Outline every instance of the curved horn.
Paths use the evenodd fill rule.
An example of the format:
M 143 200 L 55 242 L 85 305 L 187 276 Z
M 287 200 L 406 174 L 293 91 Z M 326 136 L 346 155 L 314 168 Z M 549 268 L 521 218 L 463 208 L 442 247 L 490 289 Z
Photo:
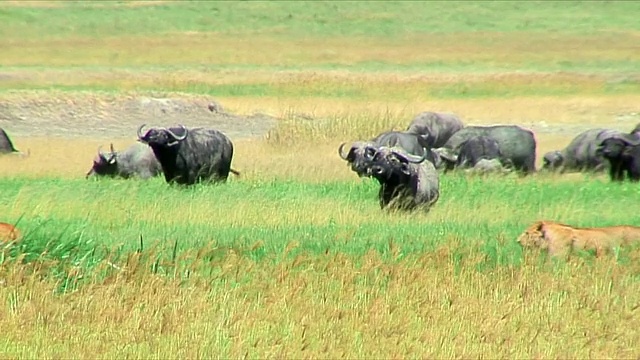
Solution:
M 98 148 L 98 155 L 104 158 L 106 158 L 106 156 L 101 150 L 103 146 L 101 144 Z
M 138 129 L 137 131 L 137 135 L 139 139 L 143 139 L 141 138 L 143 137 L 142 130 L 146 124 L 142 124 Z
M 632 146 L 636 146 L 640 145 L 640 138 L 637 138 L 633 139 L 629 137 L 624 137 L 623 141 L 625 141 L 628 145 Z
M 422 156 L 418 156 L 410 154 L 405 153 L 401 153 L 394 150 L 392 153 L 399 157 L 402 157 L 410 163 L 421 163 L 426 159 L 428 154 L 428 150 L 425 148 L 423 148 L 423 152 L 424 151 Z
M 168 128 L 165 130 L 177 141 L 181 141 L 185 139 L 187 137 L 188 131 L 186 127 L 180 124 L 179 126 L 184 130 L 184 135 L 182 136 L 178 136 L 174 133 Z
M 347 160 L 347 155 L 344 155 L 343 150 L 343 149 L 346 144 L 346 142 L 344 142 L 339 146 L 338 151 L 338 153 L 340 157 L 344 160 Z
M 628 145 L 632 146 L 636 146 L 640 145 L 640 138 L 636 138 L 634 139 L 628 134 L 616 134 L 610 137 L 611 138 L 618 139 L 623 141 Z

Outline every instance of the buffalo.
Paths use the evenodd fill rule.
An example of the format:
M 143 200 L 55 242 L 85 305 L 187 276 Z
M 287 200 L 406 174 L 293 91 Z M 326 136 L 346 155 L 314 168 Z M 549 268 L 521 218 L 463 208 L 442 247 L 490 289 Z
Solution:
M 474 166 L 465 170 L 466 173 L 475 174 L 481 175 L 489 173 L 499 173 L 506 174 L 511 172 L 511 168 L 505 165 L 497 158 L 488 159 L 482 158 L 477 161 Z
M 635 182 L 640 181 L 640 149 L 637 148 L 640 144 L 640 139 L 630 134 L 617 134 L 603 140 L 597 151 L 600 154 L 609 162 L 609 173 L 611 181 L 623 181 L 626 173 L 628 179 Z
M 11 140 L 8 135 L 4 129 L 0 128 L 0 155 L 5 154 L 14 154 L 23 156 L 27 156 L 28 154 L 23 153 L 16 149 L 15 148 Z
M 488 160 L 496 159 L 501 162 L 503 157 L 498 143 L 495 139 L 485 136 L 474 136 L 463 142 L 460 146 L 459 154 L 456 157 L 455 167 L 463 169 L 475 167 L 478 162 L 483 159 Z
M 370 164 L 370 175 L 380 183 L 379 202 L 382 209 L 409 210 L 420 208 L 428 211 L 437 201 L 439 197 L 439 175 L 433 164 L 426 160 L 426 152 L 421 156 L 410 155 L 403 148 L 382 146 L 377 148 Z
M 602 141 L 615 135 L 621 135 L 619 131 L 615 130 L 600 128 L 586 130 L 580 133 L 562 150 L 557 150 L 546 153 L 543 157 L 543 170 L 558 171 L 561 173 L 574 171 L 578 172 L 583 171 L 588 171 L 599 172 L 605 170 L 607 162 L 603 157 L 602 154 L 597 151 Z
M 449 113 L 428 112 L 419 113 L 412 121 L 406 130 L 407 131 L 419 135 L 425 139 L 428 148 L 438 148 L 444 146 L 451 136 L 464 127 L 463 123 L 457 115 Z
M 497 142 L 501 155 L 502 160 L 514 169 L 526 175 L 535 172 L 536 144 L 534 133 L 530 130 L 514 125 L 495 125 L 493 126 L 468 126 L 463 128 L 454 134 L 442 148 L 434 149 L 446 162 L 455 164 L 461 148 L 466 141 L 474 137 L 483 136 L 493 139 Z
M 138 128 L 138 140 L 151 148 L 162 168 L 166 182 L 184 185 L 192 185 L 199 182 L 226 182 L 229 172 L 239 175 L 236 170 L 231 169 L 231 163 L 233 155 L 233 145 L 230 139 L 220 131 L 214 129 L 198 128 L 189 129 L 182 125 L 170 128 L 150 128 L 146 133 L 142 133 L 145 123 Z
M 98 148 L 98 153 L 93 161 L 93 166 L 86 175 L 86 178 L 93 175 L 112 177 L 118 177 L 126 179 L 137 176 L 144 180 L 161 174 L 162 170 L 161 166 L 150 147 L 139 143 L 134 143 L 123 152 L 116 152 L 112 143 L 108 154 L 101 151 L 101 147 Z
M 360 141 L 352 143 L 348 152 L 344 152 L 345 143 L 341 144 L 338 149 L 338 153 L 343 160 L 347 161 L 350 165 L 352 170 L 357 173 L 360 177 L 368 176 L 368 166 L 375 152 L 377 147 L 383 146 L 392 147 L 400 147 L 407 153 L 419 156 L 425 156 L 429 162 L 436 163 L 438 159 L 432 151 L 428 149 L 422 137 L 412 133 L 400 131 L 383 132 L 369 141 Z

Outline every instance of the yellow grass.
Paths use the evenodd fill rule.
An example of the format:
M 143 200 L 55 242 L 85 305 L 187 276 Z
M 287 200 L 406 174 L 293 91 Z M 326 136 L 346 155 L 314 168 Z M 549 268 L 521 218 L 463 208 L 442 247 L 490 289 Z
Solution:
M 449 254 L 457 245 L 453 242 L 434 252 L 392 263 L 382 260 L 374 251 L 363 257 L 361 267 L 341 254 L 313 257 L 301 255 L 274 265 L 269 262 L 256 263 L 232 251 L 212 266 L 220 271 L 214 280 L 195 275 L 185 283 L 149 274 L 145 262 L 132 254 L 126 264 L 103 265 L 110 275 L 104 280 L 64 296 L 53 295 L 53 283 L 38 281 L 36 276 L 12 267 L 0 269 L 5 284 L 0 289 L 0 298 L 6 305 L 0 313 L 0 325 L 4 332 L 1 357 L 39 358 L 43 357 L 106 358 L 140 357 L 221 358 L 395 358 L 405 357 L 448 358 L 454 357 L 473 358 L 634 358 L 639 355 L 635 322 L 640 286 L 633 278 L 639 269 L 636 262 L 625 268 L 607 261 L 588 266 L 579 259 L 559 270 L 537 268 L 535 257 L 527 257 L 522 267 L 479 271 L 474 266 L 483 260 L 470 254 L 459 263 Z

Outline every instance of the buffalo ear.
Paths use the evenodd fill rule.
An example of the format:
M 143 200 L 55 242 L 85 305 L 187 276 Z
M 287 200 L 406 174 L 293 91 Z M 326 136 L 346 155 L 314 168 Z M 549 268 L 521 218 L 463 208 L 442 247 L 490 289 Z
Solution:
M 400 170 L 403 174 L 407 175 L 411 175 L 411 170 L 409 164 L 403 162 L 401 165 Z

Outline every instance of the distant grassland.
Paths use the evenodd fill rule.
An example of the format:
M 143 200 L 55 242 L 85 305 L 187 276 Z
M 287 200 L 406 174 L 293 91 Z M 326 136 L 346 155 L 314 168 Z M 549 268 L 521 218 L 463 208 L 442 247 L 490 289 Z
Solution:
M 640 10 L 638 2 L 459 2 L 452 6 L 447 2 L 284 2 L 169 2 L 152 6 L 135 6 L 125 3 L 93 3 L 73 4 L 58 2 L 34 7 L 0 6 L 0 45 L 4 50 L 0 63 L 12 76 L 2 82 L 0 89 L 53 88 L 71 90 L 164 90 L 202 93 L 225 97 L 253 98 L 267 96 L 293 99 L 305 97 L 348 98 L 361 101 L 375 97 L 412 99 L 419 95 L 430 98 L 466 98 L 508 96 L 639 93 L 636 70 L 640 64 L 637 14 Z M 416 78 L 409 84 L 388 77 L 426 74 L 467 74 L 442 79 Z M 363 72 L 367 74 L 391 73 L 377 80 L 350 81 Z M 530 73 L 495 77 L 495 73 L 524 72 Z M 468 77 L 472 73 L 489 75 Z
M 639 112 L 640 2 L 497 1 L 461 2 L 291 2 L 0 2 L 0 116 L 3 102 L 42 97 L 84 106 L 108 97 L 141 95 L 150 96 L 210 95 L 231 112 L 265 111 L 284 119 L 265 139 L 237 140 L 233 164 L 243 175 L 218 186 L 175 187 L 157 180 L 83 180 L 101 139 L 17 138 L 16 145 L 33 153 L 28 159 L 0 158 L 0 220 L 18 224 L 25 237 L 19 244 L 0 246 L 0 357 L 165 358 L 638 358 L 640 335 L 637 330 L 640 295 L 638 248 L 621 249 L 605 260 L 581 253 L 567 263 L 549 262 L 536 251 L 523 251 L 514 240 L 531 221 L 547 218 L 582 226 L 640 225 L 636 207 L 640 189 L 635 183 L 611 184 L 605 175 L 471 177 L 453 173 L 441 176 L 441 198 L 430 213 L 389 213 L 379 210 L 376 181 L 358 179 L 337 155 L 337 144 L 402 127 L 420 110 L 455 111 L 468 123 L 548 123 L 553 126 L 616 124 L 617 116 Z M 567 135 L 537 135 L 539 155 L 568 144 Z M 119 150 L 134 139 L 112 139 Z

